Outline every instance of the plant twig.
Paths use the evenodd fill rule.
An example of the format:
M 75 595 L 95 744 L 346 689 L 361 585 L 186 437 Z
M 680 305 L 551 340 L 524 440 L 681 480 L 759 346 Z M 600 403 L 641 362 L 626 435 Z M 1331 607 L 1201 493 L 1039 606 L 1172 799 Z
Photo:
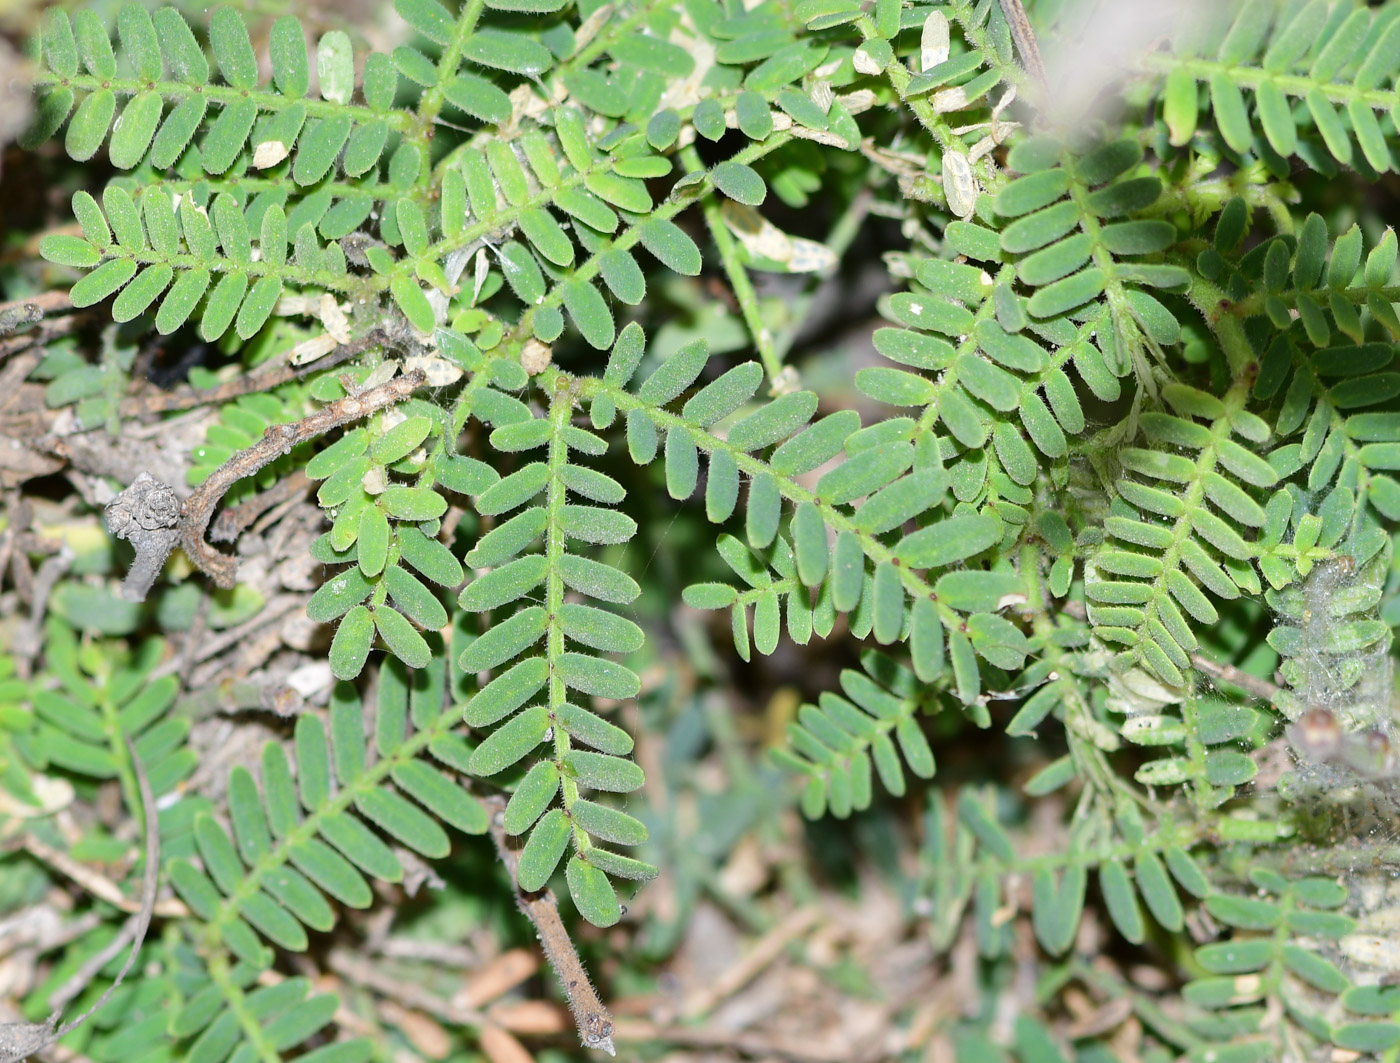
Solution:
M 776 383 L 783 368 L 781 360 L 776 351 L 773 335 L 763 320 L 757 294 L 745 266 L 740 260 L 736 242 L 723 220 L 717 195 L 711 191 L 701 196 L 702 212 L 723 264 L 746 325 L 770 383 Z M 694 145 L 681 150 L 682 163 L 691 171 L 703 170 L 704 166 Z
M 31 297 L 18 299 L 0 303 L 0 335 L 18 331 L 37 323 L 45 317 L 70 312 L 74 309 L 69 293 L 65 291 L 50 291 Z
M 1032 27 L 1025 11 L 1021 0 L 998 0 L 1008 24 L 1013 42 L 1025 68 L 1042 86 L 1047 85 L 1048 80 L 1046 71 Z
M 48 844 L 32 834 L 26 834 L 19 845 L 31 856 L 71 879 L 87 892 L 102 901 L 128 913 L 140 912 L 139 905 L 126 897 L 115 883 L 86 865 L 74 859 L 62 850 Z M 188 918 L 189 909 L 179 900 L 169 899 L 155 904 L 154 913 L 166 918 Z
M 207 623 L 211 597 L 206 594 L 201 596 L 189 628 L 184 637 L 180 651 L 173 660 L 175 672 L 183 688 L 188 689 L 190 674 L 196 665 L 196 653 L 207 636 Z
M 521 890 L 518 885 L 517 872 L 519 852 L 512 848 L 504 827 L 504 802 L 498 798 L 492 801 L 491 833 L 501 859 L 510 874 L 519 908 L 534 924 L 544 952 L 561 984 L 584 1046 L 615 1056 L 613 1020 L 594 988 L 559 914 L 556 896 L 548 889 L 533 893 Z
M 1280 688 L 1269 680 L 1249 674 L 1233 664 L 1218 662 L 1196 652 L 1192 657 L 1192 663 L 1198 670 L 1239 688 L 1252 696 L 1271 702 L 1278 696 Z
M 130 916 L 112 940 L 103 948 L 83 963 L 71 976 L 49 995 L 50 1005 L 59 1010 L 85 990 L 92 980 L 122 949 L 133 937 L 140 921 L 139 913 Z
M 0 921 L 0 960 L 23 948 L 36 948 L 41 951 L 57 949 L 84 935 L 105 921 L 104 913 L 94 908 L 65 923 L 58 922 L 59 914 L 46 904 L 27 907 Z
M 131 542 L 137 553 L 120 589 L 121 598 L 130 601 L 144 601 L 159 575 L 179 536 L 180 505 L 173 488 L 143 471 L 106 506 L 105 518 L 109 530 L 117 537 Z
M 456 1025 L 479 1027 L 489 1021 L 484 1012 L 446 1000 L 423 988 L 379 969 L 373 961 L 361 958 L 348 950 L 334 949 L 328 954 L 328 967 L 336 974 L 358 985 L 363 986 L 404 1006 L 420 1011 Z
M 616 1032 L 618 1039 L 631 1042 L 654 1041 L 704 1048 L 726 1048 L 742 1054 L 766 1059 L 776 1057 L 809 1063 L 850 1063 L 873 1056 L 879 1050 L 879 1045 L 870 1045 L 864 1053 L 854 1052 L 847 1045 L 834 1045 L 821 1041 L 766 1036 L 759 1034 L 701 1027 L 665 1026 L 639 1020 L 631 1020 L 618 1023 Z
M 217 542 L 233 542 L 250 526 L 269 510 L 305 491 L 312 481 L 298 468 L 267 489 L 228 509 L 221 512 L 209 534 L 211 540 Z
M 67 291 L 50 291 L 31 297 L 0 303 L 0 352 L 0 361 L 72 331 L 89 315 L 85 312 L 76 311 Z
M 145 825 L 145 865 L 140 902 L 130 934 L 132 945 L 127 957 L 112 983 L 84 1013 L 61 1026 L 57 1026 L 60 1010 L 56 1010 L 42 1023 L 11 1023 L 0 1026 L 0 1063 L 17 1063 L 43 1050 L 79 1026 L 106 1004 L 126 976 L 142 946 L 154 911 L 159 877 L 159 826 L 155 800 L 150 783 L 129 735 L 124 735 L 140 795 Z M 59 992 L 69 991 L 78 977 L 85 975 L 84 982 L 68 995 L 76 995 L 107 961 L 109 957 L 95 967 L 87 963 Z
M 332 402 L 313 414 L 294 423 L 269 426 L 258 442 L 234 455 L 214 472 L 184 501 L 180 523 L 180 541 L 190 560 L 220 587 L 226 589 L 234 586 L 237 568 L 234 558 L 216 550 L 204 540 L 215 507 L 232 484 L 254 474 L 293 447 L 401 401 L 427 381 L 423 370 L 415 369 L 376 388 Z
M 741 989 L 782 954 L 783 950 L 795 939 L 805 934 L 820 917 L 822 911 L 814 905 L 793 912 L 772 929 L 739 961 L 717 978 L 707 982 L 691 995 L 681 1007 L 682 1018 L 693 1019 L 706 1014 L 728 997 Z
M 324 357 L 304 366 L 280 366 L 263 373 L 245 374 L 208 390 L 188 390 L 155 394 L 139 394 L 124 401 L 121 410 L 123 416 L 141 417 L 157 413 L 181 411 L 207 405 L 224 403 L 248 394 L 268 391 L 283 384 L 332 368 L 356 357 L 372 346 L 384 343 L 384 332 L 375 328 L 361 338 L 339 346 Z
M 30 667 L 42 648 L 45 617 L 49 599 L 55 586 L 72 565 L 74 556 L 70 548 L 64 547 L 58 552 L 45 559 L 34 576 L 32 587 L 29 616 L 14 632 L 11 640 L 13 653 Z

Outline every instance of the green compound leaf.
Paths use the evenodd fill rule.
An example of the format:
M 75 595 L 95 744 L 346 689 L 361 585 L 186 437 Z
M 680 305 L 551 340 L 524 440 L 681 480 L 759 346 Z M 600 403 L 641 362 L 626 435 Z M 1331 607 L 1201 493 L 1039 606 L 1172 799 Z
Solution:
M 564 770 L 574 776 L 582 783 L 595 789 L 610 792 L 625 793 L 640 788 L 644 781 L 643 772 L 634 762 L 609 755 L 584 751 L 573 751 L 564 760 Z
M 542 760 L 535 764 L 517 786 L 507 806 L 504 817 L 504 828 L 508 834 L 518 835 L 529 829 L 551 803 L 558 791 L 560 776 L 554 762 Z
M 298 377 L 225 403 L 196 452 L 195 479 L 284 425 L 381 380 L 389 358 L 423 369 L 431 387 L 364 421 L 338 406 L 334 431 L 237 483 L 223 501 L 233 516 L 263 506 L 304 471 L 330 521 L 309 554 L 331 570 L 306 605 L 334 677 L 358 681 L 378 640 L 386 649 L 368 716 L 347 684 L 297 714 L 293 750 L 269 743 L 258 772 L 234 769 L 224 798 L 161 804 L 162 851 L 201 948 L 143 962 L 121 1014 L 85 1042 L 94 1060 L 182 1038 L 192 1059 L 292 1054 L 322 1063 L 360 1063 L 370 1046 L 324 1029 L 338 1008 L 303 976 L 257 985 L 276 948 L 297 950 L 405 872 L 394 846 L 436 859 L 488 821 L 460 776 L 480 775 L 506 792 L 505 830 L 524 839 L 520 884 L 543 888 L 562 862 L 576 908 L 599 927 L 621 918 L 615 878 L 644 882 L 658 869 L 602 847 L 646 844 L 651 816 L 603 796 L 641 787 L 631 736 L 610 715 L 669 674 L 644 645 L 662 598 L 628 610 L 680 545 L 687 607 L 720 611 L 719 630 L 682 624 L 686 654 L 708 683 L 726 671 L 704 640 L 731 636 L 742 661 L 827 639 L 891 647 L 779 714 L 770 760 L 802 780 L 792 793 L 806 816 L 888 818 L 875 783 L 926 815 L 900 865 L 940 952 L 962 934 L 995 966 L 1030 929 L 1041 996 L 1002 1039 L 957 1025 L 953 1054 L 1053 1061 L 1065 1053 L 1045 1021 L 1062 1009 L 1044 963 L 1073 949 L 1088 902 L 1129 942 L 1192 949 L 1193 981 L 1135 984 L 1139 1012 L 1185 1018 L 1143 1026 L 1141 1052 L 1204 1061 L 1394 1052 L 1396 1003 L 1364 959 L 1379 946 L 1366 891 L 1341 887 L 1330 843 L 1310 838 L 1308 879 L 1271 870 L 1306 831 L 1347 839 L 1332 793 L 1385 785 L 1379 667 L 1389 654 L 1389 527 L 1400 515 L 1395 236 L 1367 245 L 1367 196 L 1356 219 L 1315 198 L 1323 185 L 1374 183 L 1395 164 L 1388 143 L 1400 34 L 1389 4 L 1240 4 L 1146 52 L 1112 134 L 1053 140 L 1007 109 L 1021 49 L 992 3 L 916 8 L 805 0 L 789 12 L 661 8 L 591 13 L 551 0 L 495 0 L 460 11 L 437 0 L 397 0 L 401 46 L 361 57 L 344 30 L 319 36 L 314 84 L 306 30 L 285 16 L 251 36 L 237 8 L 214 10 L 199 38 L 175 9 L 117 8 L 115 42 L 96 11 L 45 13 L 34 58 L 36 141 L 61 132 L 79 164 L 106 148 L 118 178 L 37 245 L 81 310 L 110 298 L 119 329 L 99 352 L 85 333 L 51 344 L 31 375 L 80 428 L 118 431 L 136 328 L 172 335 L 194 319 L 225 369 L 190 377 L 201 402 L 288 349 Z M 149 615 L 108 609 L 82 565 L 54 587 L 49 614 L 83 619 L 83 638 L 48 637 L 23 684 L 0 662 L 0 764 L 22 807 L 33 771 L 127 779 L 113 720 L 131 733 L 157 794 L 171 794 L 196 766 L 185 719 L 165 718 L 179 683 L 130 678 L 160 661 L 130 625 L 186 626 L 180 594 Z M 874 365 L 831 349 L 794 360 L 829 289 L 751 278 L 753 265 L 851 280 L 871 250 L 852 234 L 869 210 L 890 222 Z M 1018 774 L 960 790 L 956 817 L 927 783 L 965 717 L 998 767 L 995 724 L 1051 743 Z M 1254 808 L 1261 750 L 1272 740 L 1294 744 L 1300 768 Z M 1210 663 L 1269 675 L 1280 733 Z M 744 812 L 739 776 L 692 810 L 706 823 Z M 1203 900 L 1217 940 L 1195 948 L 1179 890 Z M 202 621 L 218 632 L 245 622 L 243 587 Z M 1340 738 L 1310 764 L 1307 727 L 1331 714 Z M 1221 893 L 1239 854 L 1254 845 L 1250 892 Z M 93 951 L 77 940 L 54 963 L 75 970 Z M 1100 970 L 1091 992 L 1118 1004 L 1123 990 Z M 116 868 L 98 837 L 76 855 Z M 669 749 L 697 747 L 682 715 Z M 1074 1042 L 1086 1060 L 1109 1042 L 1095 1034 Z M 662 324 L 650 351 L 633 315 Z M 604 457 L 625 437 L 629 456 L 641 471 Z M 729 859 L 719 835 L 696 859 Z M 1245 636 L 1271 629 L 1264 661 Z M 1026 849 L 1027 833 L 1065 842 Z
M 120 169 L 131 169 L 140 162 L 151 142 L 162 114 L 162 100 L 157 92 L 148 91 L 137 95 L 126 105 L 117 121 L 109 146 L 109 156 L 113 165 Z
M 431 333 L 435 327 L 436 321 L 432 307 L 422 289 L 412 277 L 404 273 L 397 273 L 390 283 L 390 290 L 396 304 L 416 329 L 424 333 Z
M 101 301 L 122 287 L 135 275 L 137 268 L 136 263 L 130 259 L 118 258 L 107 261 L 75 284 L 70 294 L 74 306 L 79 308 L 89 306 Z

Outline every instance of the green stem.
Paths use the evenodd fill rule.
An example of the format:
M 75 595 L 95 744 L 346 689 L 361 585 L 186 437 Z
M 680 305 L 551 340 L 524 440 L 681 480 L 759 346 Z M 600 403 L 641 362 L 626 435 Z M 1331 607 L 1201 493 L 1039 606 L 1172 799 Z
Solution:
M 272 1043 L 268 1041 L 261 1022 L 251 1009 L 247 996 L 233 979 L 227 952 L 220 948 L 210 952 L 205 966 L 212 980 L 228 1003 L 230 1011 L 236 1018 L 242 1030 L 261 1063 L 282 1063 L 282 1058 Z
M 545 537 L 546 576 L 545 588 L 547 623 L 545 638 L 548 667 L 548 710 L 551 723 L 554 758 L 561 780 L 561 802 L 566 816 L 572 817 L 572 810 L 580 795 L 577 781 L 565 770 L 565 762 L 571 749 L 570 734 L 557 720 L 557 714 L 567 702 L 567 691 L 559 665 L 565 651 L 565 636 L 559 614 L 564 604 L 565 588 L 562 570 L 566 541 L 562 518 L 567 496 L 564 478 L 568 463 L 568 448 L 564 433 L 571 420 L 574 400 L 572 380 L 563 373 L 552 380 L 553 392 L 549 409 L 550 429 L 547 460 L 546 530 Z M 580 855 L 591 848 L 591 840 L 578 823 L 570 823 L 575 846 Z
M 783 367 L 772 336 L 763 319 L 756 292 L 740 257 L 738 245 L 723 219 L 718 194 L 711 190 L 701 198 L 702 212 L 716 246 L 747 326 L 770 382 L 775 382 Z M 695 148 L 692 144 L 681 151 L 681 160 L 689 171 L 699 171 L 704 167 Z
M 1220 287 L 1201 276 L 1196 270 L 1189 270 L 1192 279 L 1186 296 L 1212 329 L 1224 352 L 1232 380 L 1240 381 L 1256 360 L 1256 354 L 1244 330 L 1242 320 L 1232 312 L 1232 304 Z
M 1214 825 L 1207 819 L 1197 823 L 1164 823 L 1140 842 L 1120 841 L 1091 847 L 1070 845 L 1063 849 L 1032 857 L 1016 857 L 1007 863 L 985 854 L 971 865 L 970 873 L 974 878 L 985 874 L 1030 876 L 1039 871 L 1057 871 L 1073 865 L 1083 865 L 1086 869 L 1097 867 L 1114 859 L 1127 862 L 1135 859 L 1143 852 L 1160 853 L 1172 848 L 1188 850 L 1201 842 Z
M 1161 51 L 1144 54 L 1139 61 L 1142 68 L 1152 73 L 1165 75 L 1177 69 L 1183 69 L 1198 81 L 1208 83 L 1215 74 L 1224 74 L 1229 81 L 1242 88 L 1256 90 L 1266 82 L 1272 82 L 1286 95 L 1303 98 L 1316 90 L 1329 102 L 1345 106 L 1357 101 L 1375 110 L 1387 111 L 1396 103 L 1395 90 L 1381 87 L 1361 89 L 1346 81 L 1319 82 L 1307 76 L 1268 71 L 1255 67 L 1232 65 L 1210 59 L 1186 58 Z
M 498 137 L 494 129 L 486 129 L 478 132 L 468 140 L 455 146 L 438 160 L 433 169 L 435 184 L 439 182 L 444 171 L 457 165 L 464 153 L 483 150 L 485 143 Z M 613 153 L 627 154 L 623 149 L 637 143 L 645 143 L 645 133 L 638 129 L 613 146 Z M 734 92 L 713 97 L 725 110 L 732 107 L 741 93 Z M 675 109 L 682 123 L 689 121 L 696 107 L 692 105 Z M 760 94 L 771 104 L 779 90 L 768 90 Z M 562 71 L 562 66 L 553 72 L 556 78 Z
M 144 836 L 146 813 L 119 718 L 119 710 L 105 694 L 100 700 L 99 708 L 110 751 L 115 763 L 124 803 L 138 821 L 138 836 Z
M 240 262 L 226 257 L 205 259 L 193 254 L 164 255 L 149 246 L 138 250 L 114 244 L 104 252 L 104 261 L 116 258 L 126 258 L 142 265 L 161 264 L 170 265 L 177 275 L 200 268 L 215 273 L 242 273 L 253 279 L 265 276 L 278 276 L 286 283 L 344 293 L 366 290 L 381 291 L 388 287 L 387 279 L 376 275 L 336 274 L 326 271 L 308 269 L 291 264 L 257 261 Z
M 1217 804 L 1217 791 L 1208 783 L 1206 761 L 1207 749 L 1199 737 L 1200 725 L 1193 692 L 1182 701 L 1181 713 L 1186 733 L 1185 750 L 1190 761 L 1193 780 L 1191 791 L 1193 801 L 1201 812 L 1206 812 Z
M 1079 770 L 1076 774 L 1087 778 L 1100 793 L 1110 796 L 1120 792 L 1137 801 L 1143 800 L 1135 789 L 1124 784 L 1108 763 L 1104 751 L 1092 737 L 1096 720 L 1078 685 L 1074 666 L 1063 649 L 1054 641 L 1055 623 L 1051 617 L 1041 575 L 1043 560 L 1040 547 L 1033 542 L 1021 546 L 1018 570 L 1027 587 L 1026 611 L 1031 615 L 1033 632 L 1040 644 L 1043 658 L 1052 665 L 1058 678 L 1050 680 L 1059 687 L 1065 712 L 1065 730 L 1072 757 Z
M 1375 287 L 1358 285 L 1342 288 L 1323 287 L 1308 289 L 1286 289 L 1275 292 L 1256 291 L 1230 306 L 1229 313 L 1241 319 L 1262 315 L 1265 311 L 1264 304 L 1267 298 L 1277 298 L 1288 308 L 1295 309 L 1300 299 L 1307 297 L 1324 306 L 1334 297 L 1356 304 L 1364 304 L 1373 295 L 1387 303 L 1400 302 L 1400 286 L 1394 285 Z
M 176 82 L 158 82 L 135 78 L 100 78 L 86 73 L 63 77 L 50 70 L 35 75 L 34 88 L 58 86 L 90 92 L 108 89 L 118 95 L 132 95 L 151 90 L 158 92 L 164 100 L 178 102 L 197 95 L 222 106 L 252 99 L 262 112 L 278 113 L 296 105 L 304 106 L 308 118 L 349 116 L 357 125 L 381 122 L 398 131 L 407 131 L 415 120 L 410 112 L 396 110 L 376 111 L 364 105 L 342 104 L 333 101 L 290 97 L 275 93 L 240 89 L 225 85 Z
M 455 21 L 452 38 L 439 58 L 437 84 L 425 91 L 420 100 L 417 113 L 421 123 L 419 138 L 426 142 L 427 134 L 445 101 L 444 87 L 457 72 L 465 45 L 472 35 L 485 8 L 485 0 L 469 0 Z
M 1133 656 L 1155 673 L 1155 669 L 1144 659 L 1141 647 L 1149 640 L 1144 627 L 1153 621 L 1160 622 L 1169 633 L 1174 627 L 1175 612 L 1164 620 L 1158 603 L 1173 600 L 1168 578 L 1182 568 L 1181 545 L 1195 536 L 1190 514 L 1205 506 L 1206 478 L 1215 471 L 1218 463 L 1217 443 L 1227 439 L 1231 431 L 1230 416 L 1244 406 L 1247 393 L 1246 385 L 1238 384 L 1222 398 L 1227 411 L 1209 427 L 1211 440 L 1198 452 L 1190 481 L 1181 493 L 1182 513 L 1170 527 L 1172 541 L 1160 554 L 1161 569 L 1149 585 L 1152 597 L 1143 605 L 1144 621 L 1138 625 L 1142 635 Z M 1198 780 L 1197 796 L 1203 810 L 1211 806 L 1205 802 L 1208 786 L 1205 781 L 1204 748 L 1197 739 L 1192 698 L 1183 702 L 1183 716 L 1188 736 L 1187 747 L 1192 766 L 1192 775 Z M 1189 659 L 1184 666 L 1179 659 L 1169 663 L 1189 673 Z M 1181 647 L 1188 654 L 1194 646 Z
M 1132 369 L 1140 377 L 1147 377 L 1149 372 L 1146 366 L 1138 364 L 1142 342 L 1141 333 L 1132 314 L 1123 283 L 1118 276 L 1117 263 L 1104 244 L 1100 218 L 1089 202 L 1090 187 L 1080 180 L 1076 170 L 1078 156 L 1066 149 L 1060 153 L 1061 166 L 1072 178 L 1069 183 L 1069 198 L 1076 206 L 1082 230 L 1090 238 L 1092 262 L 1105 275 L 1103 296 L 1108 306 L 1114 331 L 1117 335 L 1120 355 L 1132 355 Z
M 1186 211 L 1193 219 L 1213 217 L 1218 214 L 1229 200 L 1238 197 L 1252 208 L 1262 208 L 1267 212 L 1279 232 L 1292 233 L 1295 227 L 1289 203 L 1289 198 L 1297 198 L 1291 183 L 1272 180 L 1266 171 L 1255 172 L 1251 167 L 1232 171 L 1228 176 L 1196 180 L 1189 174 L 1178 183 L 1167 185 L 1158 201 L 1143 216 L 1168 217 L 1177 210 Z

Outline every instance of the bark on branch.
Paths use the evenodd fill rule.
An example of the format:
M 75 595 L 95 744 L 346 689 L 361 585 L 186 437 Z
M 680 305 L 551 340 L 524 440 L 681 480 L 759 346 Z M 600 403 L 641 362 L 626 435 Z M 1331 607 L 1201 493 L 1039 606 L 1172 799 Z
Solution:
M 258 442 L 234 455 L 210 475 L 184 502 L 179 527 L 181 544 L 190 560 L 220 587 L 227 589 L 235 585 L 237 566 L 235 559 L 215 549 L 204 539 L 215 508 L 229 488 L 239 480 L 252 475 L 295 446 L 404 400 L 427 380 L 422 370 L 414 370 L 373 389 L 332 402 L 313 414 L 294 423 L 269 426 Z
M 130 540 L 137 550 L 137 558 L 122 587 L 123 597 L 135 601 L 144 600 L 175 544 L 181 545 L 192 563 L 223 589 L 234 587 L 237 569 L 236 559 L 210 546 L 205 537 L 215 509 L 232 484 L 254 474 L 293 447 L 402 401 L 427 381 L 423 370 L 413 370 L 373 389 L 345 397 L 296 422 L 268 427 L 259 441 L 237 453 L 217 469 L 180 505 L 171 487 L 143 473 L 108 506 L 108 527 L 118 537 Z
M 615 1057 L 613 1019 L 594 988 L 559 913 L 557 899 L 549 888 L 533 893 L 522 890 L 518 885 L 517 870 L 520 855 L 505 832 L 503 820 L 505 801 L 492 798 L 486 802 L 491 813 L 490 830 L 500 858 L 510 874 L 519 908 L 534 924 L 543 949 L 561 984 L 583 1045 Z

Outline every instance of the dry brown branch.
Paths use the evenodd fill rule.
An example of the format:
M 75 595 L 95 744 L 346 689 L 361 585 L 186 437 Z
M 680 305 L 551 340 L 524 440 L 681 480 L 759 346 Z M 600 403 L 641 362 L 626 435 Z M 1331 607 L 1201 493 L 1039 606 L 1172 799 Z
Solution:
M 477 972 L 464 988 L 453 997 L 469 1007 L 482 1007 L 495 1000 L 537 972 L 540 965 L 537 955 L 532 951 L 524 949 L 511 949 L 498 956 L 483 969 Z
M 328 966 L 333 972 L 351 982 L 369 989 L 404 1006 L 437 1017 L 455 1025 L 478 1027 L 488 1021 L 485 1013 L 476 1009 L 455 1004 L 386 971 L 382 967 L 347 950 L 335 949 L 328 956 Z
M 107 914 L 94 908 L 65 922 L 59 912 L 46 904 L 27 907 L 0 923 L 0 960 L 30 949 L 40 952 L 58 949 L 83 936 L 105 921 Z
M 865 1056 L 853 1052 L 849 1046 L 790 1038 L 701 1027 L 669 1026 L 634 1020 L 622 1020 L 615 1025 L 614 1035 L 618 1040 L 631 1042 L 656 1041 L 699 1047 L 725 1048 L 747 1055 L 762 1058 L 778 1057 L 809 1063 L 854 1063 Z
M 180 524 L 181 544 L 190 560 L 220 587 L 226 589 L 234 586 L 237 568 L 235 559 L 212 548 L 204 538 L 215 508 L 232 483 L 254 474 L 293 447 L 401 401 L 427 381 L 422 370 L 414 370 L 376 388 L 332 402 L 313 414 L 294 423 L 270 426 L 258 442 L 233 456 L 215 471 L 184 502 Z
M 267 489 L 228 509 L 221 512 L 209 534 L 210 539 L 215 542 L 233 542 L 265 512 L 305 491 L 312 482 L 301 469 L 297 469 Z
M 55 316 L 72 312 L 74 308 L 68 291 L 50 291 L 35 296 L 7 301 L 0 304 L 0 331 L 14 331 L 48 316 Z
M 140 923 L 141 915 L 137 913 L 130 916 L 114 938 L 103 948 L 83 963 L 71 976 L 49 995 L 50 1006 L 60 1010 L 85 990 L 92 980 L 133 938 Z
M 492 811 L 490 830 L 501 859 L 510 874 L 519 908 L 534 924 L 543 949 L 563 989 L 584 1046 L 615 1055 L 613 1039 L 614 1024 L 611 1016 L 596 992 L 559 914 L 557 900 L 552 891 L 547 889 L 534 893 L 520 890 L 517 880 L 519 852 L 512 847 L 503 825 L 504 801 L 495 798 L 491 803 Z
M 38 654 L 42 640 L 42 630 L 50 596 L 59 581 L 72 565 L 74 556 L 71 550 L 61 548 L 46 558 L 35 573 L 31 592 L 30 615 L 22 629 L 23 635 L 17 632 L 15 636 L 16 644 L 23 637 L 24 652 L 32 656 Z M 26 549 L 30 543 L 23 543 Z
M 535 1057 L 508 1031 L 495 1025 L 488 1025 L 481 1030 L 479 1038 L 482 1049 L 492 1063 L 533 1063 Z
M 139 904 L 128 899 L 110 879 L 31 834 L 26 834 L 20 844 L 27 853 L 72 880 L 93 896 L 128 913 L 139 912 Z M 190 914 L 188 908 L 181 901 L 170 899 L 155 904 L 154 914 L 168 918 L 187 918 Z
M 414 984 L 383 970 L 381 966 L 348 950 L 336 949 L 329 954 L 327 964 L 331 971 L 348 982 L 372 991 L 394 1006 L 378 1008 L 384 1019 L 396 1025 L 407 1015 L 429 1016 L 452 1025 L 474 1028 L 484 1036 L 487 1030 L 507 1031 L 513 1035 L 553 1036 L 567 1029 L 569 1024 L 560 1007 L 539 1001 L 527 1001 L 498 1005 L 484 1011 L 460 1002 L 461 993 L 451 1000 L 444 999 Z M 345 1028 L 352 1028 L 337 1012 L 337 1021 Z M 265 983 L 270 971 L 258 979 Z
M 691 994 L 681 1007 L 681 1016 L 687 1019 L 697 1018 L 713 1010 L 717 1005 L 747 984 L 776 959 L 790 943 L 809 931 L 821 916 L 821 910 L 814 905 L 793 912 L 760 939 L 750 951 L 720 977 L 702 986 Z
M 207 634 L 207 623 L 211 597 L 207 595 L 201 595 L 190 626 L 183 639 L 179 653 L 170 661 L 183 689 L 189 689 L 190 675 L 196 664 L 196 655 Z
M 490 1020 L 503 1028 L 521 1035 L 548 1036 L 561 1033 L 570 1028 L 571 1019 L 566 1010 L 561 1006 L 549 1001 L 533 999 L 497 1003 L 488 1009 L 488 1016 Z
M 378 954 L 389 958 L 414 961 L 467 970 L 478 968 L 482 963 L 482 957 L 470 946 L 448 941 L 426 940 L 411 938 L 388 937 L 375 949 Z
M 1249 694 L 1262 700 L 1272 702 L 1279 693 L 1279 687 L 1270 681 L 1250 674 L 1232 664 L 1217 662 L 1201 654 L 1197 653 L 1192 655 L 1192 663 L 1197 669 L 1225 682 L 1237 687 Z
M 1047 84 L 1047 74 L 1034 33 L 1023 6 L 1021 0 L 1000 0 L 1000 5 L 1008 24 L 1013 42 L 1025 68 L 1043 87 Z
M 59 336 L 75 330 L 87 314 L 74 309 L 68 291 L 50 291 L 31 297 L 0 303 L 0 338 L 0 361 L 26 350 L 42 345 Z
M 15 404 L 22 394 L 20 385 L 38 364 L 41 359 L 37 353 L 29 353 L 22 357 L 9 362 L 0 373 L 0 411 Z
M 143 471 L 107 505 L 104 519 L 112 534 L 133 544 L 136 555 L 120 589 L 121 598 L 130 601 L 144 601 L 159 575 L 178 538 L 178 526 L 181 508 L 174 489 Z
M 124 400 L 121 411 L 123 416 L 144 417 L 152 414 L 187 410 L 206 405 L 224 403 L 248 394 L 268 391 L 283 384 L 329 369 L 353 359 L 368 349 L 384 342 L 384 333 L 376 328 L 361 338 L 337 347 L 324 357 L 304 366 L 283 365 L 262 373 L 245 374 L 209 390 L 183 389 L 177 392 L 142 393 Z
M 92 313 L 84 312 L 60 317 L 44 318 L 29 330 L 0 340 L 0 362 L 27 351 L 45 346 L 54 341 L 77 331 L 94 317 Z

